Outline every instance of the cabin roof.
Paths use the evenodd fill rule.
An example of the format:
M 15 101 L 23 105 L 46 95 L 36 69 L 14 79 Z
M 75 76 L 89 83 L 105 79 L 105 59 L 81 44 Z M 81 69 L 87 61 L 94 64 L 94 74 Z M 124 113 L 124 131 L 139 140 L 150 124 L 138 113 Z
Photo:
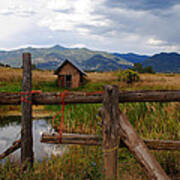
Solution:
M 55 70 L 54 74 L 56 74 L 56 76 L 66 63 L 69 63 L 74 67 L 82 74 L 86 76 L 86 73 L 80 68 L 82 67 L 80 67 L 75 63 L 67 59 L 65 60 L 61 63 L 59 64 L 57 69 Z

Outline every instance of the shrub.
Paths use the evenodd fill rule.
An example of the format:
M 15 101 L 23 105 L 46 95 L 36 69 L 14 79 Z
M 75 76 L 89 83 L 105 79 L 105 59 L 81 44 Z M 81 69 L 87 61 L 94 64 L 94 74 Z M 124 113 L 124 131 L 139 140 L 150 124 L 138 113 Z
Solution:
M 117 72 L 118 80 L 119 81 L 123 81 L 127 83 L 131 83 L 136 82 L 140 80 L 140 77 L 138 73 L 132 70 L 129 69 L 118 73 Z
M 143 69 L 143 73 L 155 73 L 152 67 L 153 66 L 147 66 Z
M 133 68 L 131 69 L 139 73 L 155 73 L 155 72 L 152 67 L 153 66 L 147 66 L 143 68 L 142 64 L 138 63 L 135 63 Z

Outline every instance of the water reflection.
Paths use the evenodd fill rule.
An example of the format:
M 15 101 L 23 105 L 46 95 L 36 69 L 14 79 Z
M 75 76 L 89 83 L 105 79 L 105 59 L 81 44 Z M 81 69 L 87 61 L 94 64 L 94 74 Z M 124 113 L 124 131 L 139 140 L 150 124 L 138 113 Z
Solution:
M 67 146 L 61 145 L 53 145 L 41 143 L 40 140 L 41 134 L 44 132 L 48 132 L 51 128 L 51 126 L 49 122 L 48 124 L 48 120 L 40 119 L 42 120 L 34 120 L 33 123 L 33 148 L 34 152 L 35 160 L 40 160 L 40 161 L 45 158 L 49 158 L 53 155 L 62 155 L 62 153 L 66 150 Z M 0 118 L 0 153 L 1 153 L 7 149 L 14 141 L 20 138 L 21 126 L 20 122 L 20 118 L 12 119 L 11 120 L 6 118 L 8 120 L 3 119 L 3 122 Z M 20 150 L 17 150 L 17 151 L 10 155 L 10 157 L 16 160 L 19 160 L 20 158 Z

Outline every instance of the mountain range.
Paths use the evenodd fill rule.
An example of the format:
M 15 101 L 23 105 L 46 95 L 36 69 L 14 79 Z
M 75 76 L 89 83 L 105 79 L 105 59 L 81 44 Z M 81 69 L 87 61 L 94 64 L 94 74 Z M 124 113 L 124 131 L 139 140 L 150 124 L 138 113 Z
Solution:
M 140 63 L 144 66 L 152 66 L 156 72 L 180 72 L 180 55 L 177 53 L 164 53 L 156 54 L 152 56 L 140 55 L 132 53 L 123 54 L 117 53 L 110 53 L 103 51 L 95 51 L 85 48 L 68 48 L 58 45 L 48 48 L 31 48 L 33 47 L 23 48 L 19 49 L 10 51 L 0 51 L 0 63 L 6 64 L 12 67 L 22 67 L 22 52 L 30 52 L 32 55 L 32 60 L 33 64 L 35 64 L 37 68 L 42 69 L 48 69 L 52 70 L 57 68 L 59 64 L 63 62 L 66 59 L 68 59 L 80 66 L 85 70 L 92 71 L 106 71 L 122 69 L 126 69 L 132 67 L 134 63 Z
M 147 61 L 142 62 L 143 67 L 149 66 L 153 66 L 152 67 L 155 72 L 164 72 L 168 73 L 172 72 L 176 73 L 180 73 L 180 54 L 176 53 L 159 53 L 161 54 L 156 54 L 146 60 Z
M 19 49 L 11 51 L 0 51 L 0 63 L 8 64 L 9 65 L 13 67 L 21 67 L 22 65 L 22 53 L 25 52 L 29 52 L 32 54 L 32 58 L 33 64 L 35 64 L 37 68 L 44 69 L 53 69 L 57 68 L 58 65 L 66 59 L 68 59 L 77 64 L 81 66 L 82 66 L 83 69 L 88 70 L 103 70 L 105 67 L 105 70 L 112 70 L 121 68 L 123 66 L 128 67 L 133 65 L 134 64 L 120 57 L 118 57 L 110 53 L 105 52 L 101 51 L 93 51 L 86 48 L 67 48 L 57 45 L 49 48 L 33 48 L 31 47 Z M 94 64 L 92 63 L 89 67 L 89 62 L 91 59 L 94 63 L 96 59 L 98 61 L 100 61 Z

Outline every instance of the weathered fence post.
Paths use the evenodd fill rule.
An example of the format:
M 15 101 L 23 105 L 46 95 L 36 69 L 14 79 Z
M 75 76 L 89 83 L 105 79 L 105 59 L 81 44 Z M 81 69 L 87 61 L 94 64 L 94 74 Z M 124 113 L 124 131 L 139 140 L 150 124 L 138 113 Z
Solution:
M 170 179 L 162 168 L 158 162 L 153 156 L 151 152 L 149 151 L 147 147 L 143 141 L 139 136 L 124 114 L 120 111 L 119 116 L 119 134 L 121 138 L 121 139 L 126 145 L 130 151 L 134 156 L 139 163 L 144 167 L 150 180 L 170 180 Z
M 119 113 L 118 115 L 118 87 L 116 86 L 106 86 L 105 89 L 104 93 L 103 108 L 103 124 L 102 129 L 103 145 L 104 161 L 105 175 L 107 180 L 116 180 L 117 178 L 117 153 L 119 140 L 118 136 L 117 127 L 118 123 L 117 122 Z
M 31 95 L 32 85 L 32 81 L 31 62 L 31 54 L 29 53 L 23 53 L 23 73 L 22 92 L 21 96 L 22 112 L 22 117 L 21 124 L 22 128 L 21 133 L 21 141 L 22 139 L 21 146 L 21 162 L 26 165 L 29 164 L 31 167 L 33 164 L 33 146 L 32 127 L 32 99 Z

